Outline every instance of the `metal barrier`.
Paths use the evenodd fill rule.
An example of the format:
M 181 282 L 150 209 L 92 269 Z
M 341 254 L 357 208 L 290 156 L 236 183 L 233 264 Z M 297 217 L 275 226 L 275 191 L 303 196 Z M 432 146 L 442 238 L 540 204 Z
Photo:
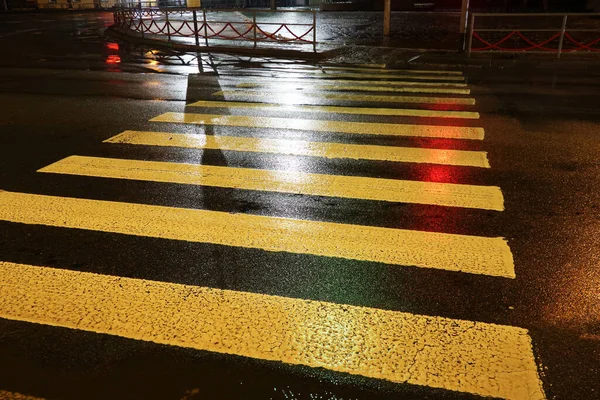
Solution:
M 559 59 L 563 53 L 583 52 L 600 52 L 600 22 L 592 20 L 583 25 L 580 20 L 577 25 L 585 27 L 569 26 L 569 22 L 577 18 L 600 17 L 600 13 L 569 13 L 565 14 L 551 13 L 522 14 L 514 13 L 510 14 L 502 13 L 471 13 L 469 27 L 469 37 L 467 51 L 470 58 L 472 52 L 494 51 L 499 52 L 505 52 L 556 53 Z M 553 18 L 558 20 L 554 28 L 531 28 L 532 22 L 528 23 L 528 28 L 519 27 L 485 28 L 479 28 L 475 26 L 478 17 L 481 21 L 481 18 L 492 17 L 495 23 L 510 18 L 513 23 L 515 19 L 537 18 L 535 22 L 539 24 L 543 18 Z M 502 34 L 509 33 L 495 39 L 483 38 L 480 33 L 491 33 Z M 510 39 L 525 43 L 524 47 L 506 45 Z M 587 33 L 588 39 L 575 39 L 574 34 Z M 478 42 L 480 47 L 473 47 L 474 39 Z M 591 34 L 592 39 L 588 38 Z M 529 37 L 524 34 L 525 31 Z
M 306 44 L 312 44 L 313 51 L 316 51 L 316 10 L 269 10 L 245 9 L 217 10 L 198 8 L 160 7 L 141 7 L 120 7 L 113 10 L 115 26 L 137 32 L 143 37 L 148 34 L 155 35 L 166 35 L 169 42 L 175 37 L 186 38 L 195 38 L 195 45 L 200 46 L 200 39 L 205 40 L 205 45 L 209 48 L 209 39 L 252 42 L 255 49 L 258 42 L 272 42 Z M 273 16 L 294 13 L 300 15 L 311 14 L 311 23 L 287 23 L 267 21 L 259 21 L 260 17 Z M 225 13 L 234 13 L 244 20 L 221 20 L 212 18 Z M 251 14 L 252 19 L 247 18 L 242 14 Z

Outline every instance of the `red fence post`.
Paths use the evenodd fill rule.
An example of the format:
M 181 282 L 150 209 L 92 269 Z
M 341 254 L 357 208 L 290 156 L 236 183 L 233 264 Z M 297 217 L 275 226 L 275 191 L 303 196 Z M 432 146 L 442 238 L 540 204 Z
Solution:
M 196 46 L 199 46 L 198 26 L 197 23 L 197 13 L 195 9 L 194 8 L 193 13 L 194 32 Z
M 469 29 L 469 34 L 467 50 L 468 58 L 472 57 L 471 56 L 473 37 L 474 29 L 475 15 L 473 12 L 470 16 Z
M 253 34 L 254 48 L 258 47 L 257 46 L 257 34 L 256 29 L 257 31 L 256 18 L 256 10 L 253 10 Z
M 466 39 L 466 31 L 468 19 L 469 9 L 469 0 L 462 0 L 459 33 L 459 51 L 465 51 Z
M 205 46 L 208 47 L 208 39 L 207 26 L 206 9 L 203 9 L 203 14 L 204 32 L 205 42 Z
M 166 21 L 166 25 L 168 41 L 170 42 L 171 41 L 170 28 L 169 24 L 170 26 L 168 15 L 168 9 L 165 10 Z
M 143 37 L 144 39 L 144 31 L 145 25 L 143 19 L 143 12 L 141 9 L 139 13 L 138 12 L 139 18 L 139 25 L 142 39 Z
M 561 35 L 559 41 L 558 51 L 557 54 L 557 58 L 560 59 L 561 54 L 564 42 L 564 39 L 566 28 L 567 23 L 568 15 L 564 15 L 563 20 L 561 31 Z
M 313 52 L 316 52 L 316 48 L 317 40 L 316 35 L 317 37 L 316 30 L 316 10 L 313 10 Z
M 391 0 L 384 0 L 384 24 L 383 31 L 384 37 L 389 37 L 390 35 L 391 10 Z

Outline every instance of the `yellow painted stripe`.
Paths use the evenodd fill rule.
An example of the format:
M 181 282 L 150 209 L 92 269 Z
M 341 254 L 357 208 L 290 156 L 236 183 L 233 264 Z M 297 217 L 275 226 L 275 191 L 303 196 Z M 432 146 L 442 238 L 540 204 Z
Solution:
M 319 196 L 446 206 L 504 211 L 503 197 L 499 187 L 400 180 L 351 176 L 318 174 L 290 171 L 237 168 L 207 165 L 133 160 L 78 156 L 71 156 L 38 170 L 40 172 L 159 182 L 186 184 Z
M 376 68 L 386 68 L 387 64 L 383 63 L 376 64 L 370 63 L 365 63 L 361 64 L 355 64 L 361 67 Z
M 426 137 L 461 139 L 481 140 L 485 137 L 483 128 L 462 127 L 423 125 L 413 125 L 355 122 L 314 120 L 268 117 L 233 116 L 209 114 L 181 113 L 168 112 L 151 119 L 152 122 L 180 123 L 190 124 L 263 128 L 316 131 L 321 132 L 331 132 L 355 134 Z
M 226 100 L 233 100 L 230 98 L 244 98 L 249 97 L 270 98 L 279 103 L 281 103 L 282 96 L 287 104 L 297 104 L 307 100 L 302 97 L 315 97 L 332 100 L 372 102 L 391 102 L 406 103 L 429 104 L 464 105 L 474 105 L 476 101 L 472 98 L 438 97 L 426 96 L 386 96 L 388 95 L 348 94 L 314 93 L 308 92 L 296 92 L 291 94 L 284 91 L 271 91 L 267 92 L 263 91 L 241 90 L 223 90 L 212 93 L 213 96 L 226 96 Z
M 0 317 L 8 319 L 118 336 L 148 342 L 325 369 L 391 381 L 514 400 L 543 400 L 544 396 L 533 352 L 531 339 L 526 329 L 501 325 L 325 302 L 96 274 L 4 262 L 0 262 Z
M 323 142 L 314 142 L 295 140 L 254 138 L 192 134 L 191 135 L 163 132 L 133 131 L 125 131 L 103 142 L 110 143 L 121 143 L 139 145 L 162 146 L 201 149 L 215 149 L 231 151 L 285 154 L 302 156 L 321 157 L 333 159 L 358 159 L 448 165 L 490 168 L 486 152 L 387 146 L 361 145 Z
M 323 65 L 326 70 L 344 70 L 367 71 L 371 71 L 379 73 L 383 73 L 394 74 L 398 73 L 413 74 L 423 74 L 446 75 L 463 75 L 463 72 L 459 71 L 433 70 L 423 70 L 401 69 L 380 69 L 374 70 L 374 68 L 356 67 L 339 66 L 335 66 Z
M 285 66 L 279 65 L 274 67 L 270 67 L 270 69 L 301 70 L 326 71 L 365 71 L 389 74 L 395 74 L 399 73 L 404 74 L 422 74 L 445 75 L 463 75 L 463 72 L 459 71 L 433 70 L 423 70 L 401 69 L 383 69 L 386 67 L 365 67 L 345 66 L 321 64 L 313 66 L 303 65 L 299 66 L 293 65 Z
M 239 102 L 228 101 L 198 101 L 187 105 L 193 107 L 218 108 L 223 108 L 232 109 L 236 108 L 247 109 L 261 109 L 279 112 L 285 111 L 302 112 L 337 113 L 342 114 L 370 115 L 389 116 L 425 117 L 432 118 L 452 118 L 477 119 L 481 116 L 477 112 L 461 111 L 447 111 L 416 109 L 376 108 L 354 107 L 328 106 L 292 105 L 284 105 L 265 103 Z
M 19 223 L 43 225 L 196 242 L 260 249 L 268 251 L 296 253 L 385 263 L 387 264 L 439 269 L 511 278 L 515 278 L 512 254 L 504 239 L 353 225 L 202 210 L 39 195 L 0 191 L 0 220 Z
M 333 86 L 342 84 L 361 85 L 374 85 L 397 86 L 404 87 L 408 86 L 427 87 L 447 87 L 462 88 L 467 87 L 467 83 L 447 82 L 426 82 L 404 81 L 384 81 L 384 82 L 376 80 L 352 80 L 338 79 L 329 81 L 325 83 L 322 80 L 309 77 L 299 77 L 295 78 L 285 77 L 278 77 L 277 82 L 295 83 L 313 86 L 314 85 L 331 85 Z M 223 82 L 233 80 L 239 81 L 239 76 L 220 75 L 218 80 Z M 273 78 L 255 77 L 253 79 L 264 81 L 266 83 L 273 83 Z
M 375 71 L 378 73 L 359 73 L 331 72 L 327 73 L 320 70 L 310 70 L 294 71 L 290 69 L 284 69 L 270 68 L 267 70 L 258 70 L 261 72 L 280 72 L 285 73 L 310 74 L 312 78 L 322 79 L 341 78 L 365 78 L 388 79 L 398 79 L 396 78 L 429 81 L 454 81 L 461 82 L 466 79 L 462 76 L 457 76 L 453 75 L 449 76 L 442 76 L 430 74 L 413 74 L 408 72 L 391 74 L 381 73 L 381 71 Z M 236 73 L 239 71 L 230 71 Z
M 286 84 L 279 83 L 276 85 L 263 85 L 255 83 L 242 83 L 235 86 L 238 88 L 244 88 L 248 89 L 257 88 L 265 88 L 268 90 L 276 89 L 277 90 L 282 90 L 282 85 L 287 90 L 296 90 L 300 89 L 338 91 L 356 91 L 379 92 L 412 93 L 450 94 L 461 94 L 466 95 L 470 94 L 470 89 L 452 88 L 420 87 L 397 87 L 377 86 L 345 85 L 318 84 L 308 86 L 300 83 Z
M 6 391 L 4 390 L 0 390 L 0 399 L 3 400 L 43 400 L 42 398 L 36 397 L 31 396 L 19 393 Z M 16 264 L 5 263 L 9 265 L 14 265 Z M 4 263 L 0 262 L 0 266 L 4 265 L 2 264 Z

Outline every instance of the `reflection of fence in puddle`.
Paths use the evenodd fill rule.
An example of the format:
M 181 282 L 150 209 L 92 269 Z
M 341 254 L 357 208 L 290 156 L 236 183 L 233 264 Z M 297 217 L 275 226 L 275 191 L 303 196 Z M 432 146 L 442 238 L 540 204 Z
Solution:
M 115 26 L 139 33 L 143 37 L 147 35 L 166 35 L 169 42 L 175 40 L 185 42 L 184 38 L 194 38 L 195 44 L 199 46 L 202 39 L 204 46 L 210 46 L 212 40 L 219 40 L 228 45 L 250 44 L 256 47 L 258 43 L 266 43 L 312 45 L 313 51 L 316 50 L 316 11 L 294 10 L 295 11 L 283 10 L 270 11 L 260 10 L 217 10 L 178 8 L 119 8 L 114 11 Z

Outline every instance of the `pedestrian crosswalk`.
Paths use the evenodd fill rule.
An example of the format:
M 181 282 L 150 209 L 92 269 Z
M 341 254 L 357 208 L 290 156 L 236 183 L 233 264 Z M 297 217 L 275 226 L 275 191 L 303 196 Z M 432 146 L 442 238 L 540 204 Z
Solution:
M 0 318 L 129 338 L 135 340 L 328 370 L 405 384 L 505 399 L 545 399 L 530 335 L 526 329 L 492 323 L 281 296 L 85 272 L 0 260 Z M 349 165 L 362 161 L 472 169 L 485 173 L 491 168 L 486 151 L 463 149 L 484 140 L 485 135 L 468 89 L 461 71 L 388 70 L 362 66 L 280 67 L 278 73 L 291 73 L 275 80 L 224 77 L 226 88 L 190 102 L 186 112 L 166 112 L 152 118 L 156 131 L 127 130 L 105 139 L 106 146 L 128 146 L 134 150 L 150 147 L 157 154 L 182 149 L 280 157 L 309 157 L 316 160 L 342 160 Z M 364 263 L 364 267 L 439 271 L 497 280 L 517 279 L 513 256 L 506 238 L 355 224 L 311 218 L 295 218 L 0 190 L 0 221 L 22 224 L 224 246 L 223 251 L 234 248 Z M 296 170 L 293 164 L 284 169 L 92 156 L 74 154 L 38 169 L 41 177 L 62 176 L 230 189 L 239 192 L 279 193 L 367 202 L 381 202 L 495 213 L 505 210 L 501 187 L 461 181 L 441 182 Z M 417 142 L 384 145 L 369 141 L 382 137 L 407 139 L 441 139 L 466 142 L 462 150 L 422 146 Z M 201 133 L 168 132 L 169 127 L 181 125 L 205 128 Z M 384 102 L 386 107 L 337 105 L 335 102 Z M 353 94 L 385 91 L 391 93 L 420 93 L 416 96 Z M 300 99 L 292 94 L 309 83 L 308 96 Z M 312 97 L 320 97 L 327 105 L 305 104 Z M 277 95 L 290 96 L 286 106 L 277 101 Z M 301 138 L 288 139 L 284 131 L 296 132 Z M 393 106 L 389 103 L 413 103 L 410 108 Z M 295 79 L 294 73 L 310 77 Z M 244 259 L 234 268 L 244 268 Z M 433 104 L 441 109 L 426 109 Z

